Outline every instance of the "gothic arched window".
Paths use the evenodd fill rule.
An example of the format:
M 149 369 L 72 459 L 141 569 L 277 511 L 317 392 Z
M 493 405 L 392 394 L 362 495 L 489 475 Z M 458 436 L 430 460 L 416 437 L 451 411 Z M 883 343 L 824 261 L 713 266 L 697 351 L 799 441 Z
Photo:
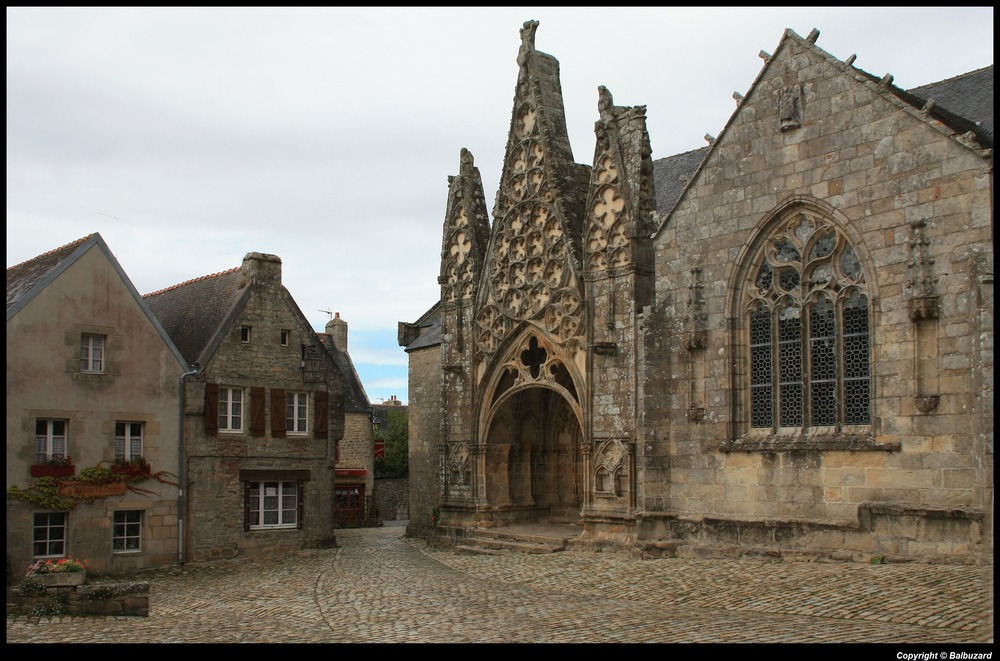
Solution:
M 744 321 L 749 340 L 748 389 L 749 423 L 750 429 L 801 430 L 820 427 L 837 429 L 871 424 L 870 317 L 868 293 L 860 261 L 847 237 L 829 220 L 810 211 L 798 209 L 774 228 L 753 257 L 744 292 Z

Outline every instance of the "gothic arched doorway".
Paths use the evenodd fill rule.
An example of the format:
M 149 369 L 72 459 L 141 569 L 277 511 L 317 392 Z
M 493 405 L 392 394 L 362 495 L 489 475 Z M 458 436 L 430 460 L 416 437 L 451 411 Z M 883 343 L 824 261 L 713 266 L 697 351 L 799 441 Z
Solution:
M 485 480 L 487 504 L 496 512 L 511 512 L 511 519 L 539 522 L 543 521 L 576 522 L 580 519 L 583 478 L 581 447 L 582 432 L 580 422 L 570 403 L 563 394 L 549 387 L 532 386 L 508 392 L 494 407 L 486 433 Z

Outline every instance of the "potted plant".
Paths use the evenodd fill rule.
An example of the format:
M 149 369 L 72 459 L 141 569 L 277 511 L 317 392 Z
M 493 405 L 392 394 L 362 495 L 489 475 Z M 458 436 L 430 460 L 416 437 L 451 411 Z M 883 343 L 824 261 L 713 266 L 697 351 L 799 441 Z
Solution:
M 122 476 L 126 479 L 143 478 L 151 477 L 151 467 L 142 455 L 138 455 L 129 459 L 117 458 L 111 467 L 112 472 Z
M 30 469 L 32 477 L 46 477 L 63 478 L 75 475 L 75 467 L 71 457 L 57 454 L 50 457 L 45 463 L 32 465 Z
M 86 577 L 86 566 L 85 561 L 81 561 L 71 557 L 67 557 L 56 560 L 52 559 L 39 560 L 30 566 L 25 576 L 25 581 L 40 584 L 46 587 L 62 587 L 83 585 Z

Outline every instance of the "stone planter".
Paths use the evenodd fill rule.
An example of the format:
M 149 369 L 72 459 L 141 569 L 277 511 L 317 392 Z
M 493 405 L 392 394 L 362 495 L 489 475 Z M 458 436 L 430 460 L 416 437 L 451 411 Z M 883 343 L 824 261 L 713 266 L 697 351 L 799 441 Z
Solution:
M 73 476 L 75 473 L 75 466 L 71 465 L 67 466 L 53 466 L 46 464 L 37 464 L 30 467 L 30 473 L 32 477 L 37 478 L 43 477 L 64 478 Z
M 25 582 L 37 583 L 45 587 L 74 587 L 82 585 L 86 580 L 86 571 L 77 571 L 75 572 L 55 572 L 43 574 L 26 574 L 25 578 Z

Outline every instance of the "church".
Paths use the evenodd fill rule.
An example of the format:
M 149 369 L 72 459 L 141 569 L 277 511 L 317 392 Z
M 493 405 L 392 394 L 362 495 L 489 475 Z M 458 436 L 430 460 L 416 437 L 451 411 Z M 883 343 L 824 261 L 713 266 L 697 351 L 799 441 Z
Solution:
M 399 341 L 409 359 L 410 534 L 452 546 L 485 530 L 526 524 L 571 525 L 574 545 L 627 549 L 649 557 L 796 556 L 861 561 L 993 562 L 993 415 L 992 66 L 909 91 L 821 50 L 816 29 L 805 38 L 787 29 L 744 96 L 735 94 L 736 111 L 705 148 L 654 161 L 643 106 L 617 106 L 609 88 L 598 88 L 592 163 L 576 164 L 567 133 L 557 58 L 535 49 L 537 21 L 522 27 L 514 101 L 498 195 L 490 214 L 472 153 L 461 149 L 457 175 L 449 177 L 440 258 L 440 298 L 419 320 L 399 323 Z

